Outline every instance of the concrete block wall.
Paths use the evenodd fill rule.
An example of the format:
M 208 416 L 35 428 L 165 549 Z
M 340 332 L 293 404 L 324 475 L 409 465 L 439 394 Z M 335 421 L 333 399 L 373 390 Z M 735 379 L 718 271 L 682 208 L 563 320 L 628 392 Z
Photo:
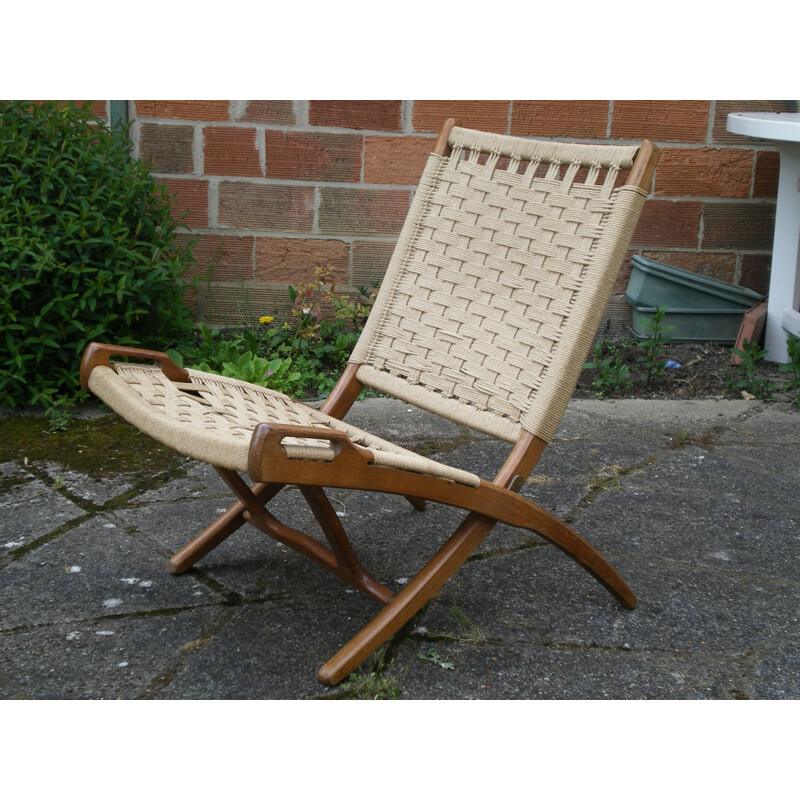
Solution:
M 632 142 L 647 137 L 662 147 L 662 157 L 629 255 L 637 253 L 759 291 L 767 292 L 777 190 L 778 152 L 770 145 L 726 132 L 726 115 L 735 111 L 798 111 L 798 101 L 505 101 L 368 100 L 364 101 L 155 101 L 128 101 L 134 153 L 151 161 L 154 174 L 174 192 L 196 244 L 198 290 L 193 300 L 199 318 L 217 324 L 251 320 L 287 304 L 286 284 L 311 281 L 317 266 L 331 266 L 340 290 L 354 290 L 382 277 L 428 153 L 444 118 L 458 116 L 463 125 L 507 134 L 575 141 Z M 626 262 L 614 292 L 623 295 L 631 266 Z

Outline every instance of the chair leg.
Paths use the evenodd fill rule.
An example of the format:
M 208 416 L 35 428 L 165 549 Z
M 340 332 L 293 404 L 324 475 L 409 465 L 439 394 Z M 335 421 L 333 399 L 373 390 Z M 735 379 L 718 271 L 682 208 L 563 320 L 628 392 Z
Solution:
M 300 486 L 299 488 L 317 520 L 329 544 L 338 564 L 350 572 L 355 583 L 360 590 L 383 604 L 387 603 L 395 596 L 393 592 L 374 578 L 363 566 L 358 559 L 340 521 L 323 490 L 315 486 Z
M 426 500 L 422 498 L 406 495 L 406 500 L 418 511 L 424 511 L 426 507 Z
M 408 585 L 352 639 L 321 667 L 317 675 L 324 684 L 336 685 L 393 635 L 421 609 L 459 568 L 498 521 L 472 511 L 445 544 Z M 594 576 L 628 608 L 635 608 L 638 602 L 636 596 L 618 572 L 584 539 L 558 518 L 524 498 L 517 496 L 525 513 L 519 515 L 526 518 L 506 521 L 537 533 L 552 542 Z
M 636 596 L 627 583 L 611 564 L 588 542 L 559 518 L 525 498 L 518 496 L 524 505 L 526 520 L 512 523 L 536 533 L 553 543 L 585 569 L 619 600 L 628 609 L 634 609 L 638 603 Z
M 245 508 L 244 503 L 240 500 L 231 505 L 229 509 L 184 547 L 173 555 L 168 564 L 168 571 L 174 574 L 182 574 L 242 526 L 246 521 L 243 515 Z M 266 503 L 270 500 L 283 488 L 282 484 L 259 483 L 252 486 L 251 490 L 261 503 Z
M 336 685 L 393 635 L 426 604 L 467 559 L 496 523 L 493 519 L 471 512 L 450 538 L 425 566 L 363 629 L 319 669 L 318 676 L 322 682 L 331 685 Z
M 368 573 L 357 559 L 338 518 L 320 487 L 300 487 L 331 546 L 327 548 L 315 539 L 300 531 L 283 524 L 266 510 L 265 505 L 285 485 L 281 484 L 259 483 L 249 486 L 237 472 L 217 466 L 217 472 L 239 499 L 207 529 L 171 559 L 169 568 L 174 572 L 184 571 L 246 522 L 262 532 L 300 553 L 370 597 L 385 605 L 394 596 L 393 592 Z

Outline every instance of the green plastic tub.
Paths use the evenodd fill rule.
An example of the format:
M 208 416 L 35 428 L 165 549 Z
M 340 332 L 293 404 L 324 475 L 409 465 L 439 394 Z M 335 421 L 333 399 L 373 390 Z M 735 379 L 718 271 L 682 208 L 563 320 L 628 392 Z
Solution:
M 724 346 L 735 346 L 740 328 L 745 313 L 748 309 L 742 307 L 738 310 L 722 309 L 667 309 L 661 324 L 665 326 L 673 326 L 673 330 L 668 333 L 674 343 L 714 343 Z M 636 339 L 640 341 L 647 338 L 651 333 L 644 323 L 657 311 L 656 307 L 647 307 L 632 305 L 632 328 Z
M 634 334 L 639 341 L 648 337 L 649 331 L 644 323 L 661 307 L 666 308 L 663 324 L 673 326 L 670 336 L 673 342 L 710 342 L 728 346 L 735 345 L 745 312 L 763 299 L 761 295 L 751 290 L 636 255 L 632 259 L 632 272 L 625 296 L 632 309 L 632 326 Z
M 764 298 L 751 290 L 636 255 L 632 259 L 632 272 L 626 292 L 626 297 L 632 306 L 656 308 L 663 305 L 671 309 L 724 309 L 745 311 Z

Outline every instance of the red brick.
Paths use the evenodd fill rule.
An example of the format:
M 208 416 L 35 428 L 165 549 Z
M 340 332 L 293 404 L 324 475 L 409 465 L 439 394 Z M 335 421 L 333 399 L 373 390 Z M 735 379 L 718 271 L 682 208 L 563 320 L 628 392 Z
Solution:
M 297 121 L 293 102 L 289 100 L 249 100 L 246 109 L 239 121 L 276 125 L 296 125 Z
M 656 141 L 705 142 L 710 106 L 710 101 L 627 101 L 619 100 L 614 102 L 611 131 L 612 138 L 631 139 L 648 139 Z
M 484 100 L 476 101 L 454 100 L 415 100 L 413 108 L 413 130 L 438 132 L 445 120 L 452 117 L 458 119 L 462 126 L 497 133 L 507 132 L 510 101 L 504 100 Z
M 661 153 L 656 173 L 654 194 L 658 196 L 681 196 L 743 198 L 749 196 L 752 176 L 754 151 L 734 149 L 665 149 Z
M 314 187 L 296 186 L 281 186 L 236 182 L 222 182 L 219 187 L 219 200 L 218 219 L 221 226 L 244 229 L 302 232 L 312 232 L 314 219 Z
M 160 117 L 186 120 L 217 121 L 229 121 L 229 100 L 184 100 L 158 101 L 138 100 L 134 101 L 136 117 Z
M 778 151 L 769 151 L 759 151 L 756 155 L 756 164 L 753 188 L 753 197 L 777 199 L 779 168 L 779 156 Z
M 732 253 L 708 253 L 700 252 L 692 253 L 674 252 L 644 251 L 643 256 L 675 267 L 688 270 L 697 274 L 731 283 L 735 281 L 736 263 L 736 255 Z
M 729 113 L 759 112 L 798 112 L 800 108 L 800 103 L 796 100 L 783 101 L 767 100 L 748 101 L 744 100 L 716 100 L 715 105 L 714 121 L 712 131 L 712 141 L 721 143 L 742 144 L 747 144 L 751 145 L 756 141 L 750 137 L 732 133 L 727 131 L 727 117 Z
M 380 184 L 417 185 L 425 165 L 435 143 L 435 137 L 406 137 L 366 136 L 365 141 L 364 170 L 364 179 L 366 183 Z
M 290 284 L 311 282 L 315 277 L 315 270 L 320 267 L 331 267 L 333 271 L 332 275 L 336 285 L 346 285 L 348 276 L 350 248 L 348 244 L 339 240 L 317 239 L 295 239 L 258 237 L 256 241 L 255 270 L 255 281 L 262 283 L 279 283 Z
M 688 201 L 647 200 L 635 232 L 632 243 L 633 247 L 680 247 L 697 248 L 699 239 L 703 203 Z
M 312 132 L 288 132 L 267 130 L 265 134 L 266 140 L 266 174 L 267 178 L 293 180 L 359 181 L 361 176 L 362 136 L 357 134 L 343 134 Z
M 761 254 L 752 254 L 744 253 L 742 257 L 741 273 L 739 282 L 741 286 L 745 287 L 764 295 L 769 294 L 769 286 L 771 266 L 771 255 Z
M 309 125 L 371 130 L 402 131 L 402 101 L 398 100 L 311 100 L 308 104 Z
M 356 288 L 361 287 L 368 288 L 374 281 L 382 281 L 395 247 L 395 242 L 377 241 L 356 241 L 353 245 L 352 267 L 353 271 L 352 285 Z
M 185 210 L 187 214 L 182 221 L 189 226 L 206 227 L 208 223 L 208 185 L 205 181 L 188 179 L 172 178 L 159 179 L 167 188 L 170 193 L 175 195 L 173 202 L 174 215 L 177 219 Z
M 211 175 L 255 177 L 262 177 L 264 173 L 260 161 L 260 157 L 257 147 L 257 138 L 261 133 L 254 128 L 246 127 L 205 127 L 203 131 L 204 141 L 204 174 Z
M 609 107 L 609 101 L 523 101 L 513 101 L 511 125 L 511 134 L 554 137 L 599 138 L 606 138 Z
M 319 231 L 324 234 L 353 236 L 395 235 L 399 233 L 408 211 L 411 195 L 410 191 L 322 187 L 319 214 Z
M 722 248 L 731 249 L 771 251 L 773 243 L 775 206 L 758 203 L 705 203 L 703 207 L 703 226 L 702 247 L 710 249 Z
M 208 235 L 200 234 L 194 246 L 193 252 L 196 265 L 188 274 L 215 281 L 251 281 L 253 277 L 253 263 L 254 237 L 250 236 L 241 237 L 233 235 L 227 236 L 214 234 Z M 180 238 L 183 242 L 191 237 L 183 233 Z
M 193 172 L 193 126 L 143 123 L 141 126 L 139 148 L 140 157 L 152 163 L 151 169 L 156 172 L 179 174 L 187 174 Z

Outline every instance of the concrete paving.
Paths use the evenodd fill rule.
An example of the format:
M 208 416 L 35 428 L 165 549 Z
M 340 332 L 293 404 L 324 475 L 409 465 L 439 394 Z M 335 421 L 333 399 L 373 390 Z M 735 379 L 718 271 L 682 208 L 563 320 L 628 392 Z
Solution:
M 316 669 L 372 617 L 377 605 L 332 576 L 251 528 L 243 528 L 181 577 L 166 572 L 166 559 L 227 506 L 230 494 L 210 467 L 176 458 L 169 469 L 79 470 L 56 454 L 0 459 L 0 698 L 296 699 L 374 697 L 409 699 L 669 699 L 800 698 L 800 493 L 797 488 L 800 411 L 785 404 L 739 401 L 573 400 L 552 443 L 522 492 L 567 521 L 615 565 L 640 597 L 639 608 L 628 612 L 583 570 L 539 537 L 499 525 L 452 580 L 375 658 L 337 688 L 318 683 Z M 364 564 L 389 586 L 399 589 L 444 541 L 463 514 L 434 504 L 420 514 L 400 498 L 336 491 L 330 494 Z M 489 478 L 504 460 L 508 447 L 395 401 L 374 399 L 356 403 L 347 420 L 387 438 Z M 308 531 L 314 528 L 297 489 L 286 489 L 270 505 L 277 517 Z

